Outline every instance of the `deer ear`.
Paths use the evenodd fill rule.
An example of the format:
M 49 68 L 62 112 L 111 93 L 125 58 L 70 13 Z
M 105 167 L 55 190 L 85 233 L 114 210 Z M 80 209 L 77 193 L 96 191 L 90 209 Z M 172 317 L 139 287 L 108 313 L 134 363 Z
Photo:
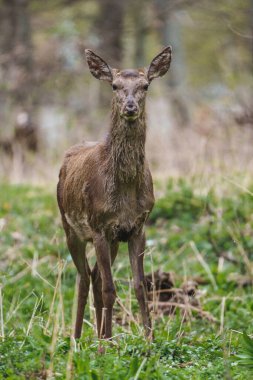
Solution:
M 159 53 L 152 61 L 148 69 L 148 73 L 147 74 L 149 82 L 150 82 L 155 78 L 165 75 L 169 68 L 170 67 L 171 57 L 172 47 L 168 46 Z
M 106 62 L 100 57 L 88 49 L 85 49 L 85 52 L 87 61 L 90 71 L 94 77 L 98 79 L 107 81 L 111 83 L 113 79 L 112 70 Z

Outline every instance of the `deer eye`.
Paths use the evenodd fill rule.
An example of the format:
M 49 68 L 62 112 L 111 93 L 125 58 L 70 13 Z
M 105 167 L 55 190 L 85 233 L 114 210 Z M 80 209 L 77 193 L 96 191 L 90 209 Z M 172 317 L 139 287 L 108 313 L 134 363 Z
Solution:
M 147 85 L 146 83 L 143 87 L 144 90 L 147 91 L 149 87 L 148 83 Z
M 112 85 L 113 92 L 114 91 L 118 89 L 117 85 L 113 84 Z

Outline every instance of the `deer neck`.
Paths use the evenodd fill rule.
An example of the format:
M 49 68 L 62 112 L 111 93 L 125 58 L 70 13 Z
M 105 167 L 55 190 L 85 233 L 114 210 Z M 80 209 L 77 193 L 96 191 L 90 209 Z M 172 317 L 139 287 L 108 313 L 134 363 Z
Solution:
M 111 127 L 107 141 L 107 146 L 109 154 L 109 164 L 108 168 L 114 187 L 122 185 L 132 184 L 134 183 L 139 184 L 143 181 L 145 157 L 146 122 L 145 117 L 145 112 L 144 108 L 139 118 L 133 121 L 128 121 L 121 117 L 116 107 L 112 103 Z

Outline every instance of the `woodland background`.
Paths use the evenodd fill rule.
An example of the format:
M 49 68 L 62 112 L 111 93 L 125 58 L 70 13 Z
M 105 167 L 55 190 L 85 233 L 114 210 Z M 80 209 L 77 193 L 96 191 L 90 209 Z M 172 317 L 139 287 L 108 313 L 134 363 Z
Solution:
M 85 139 L 102 139 L 108 130 L 111 90 L 108 84 L 97 81 L 90 75 L 84 56 L 84 48 L 93 49 L 113 66 L 122 68 L 148 65 L 151 59 L 166 45 L 173 45 L 173 59 L 169 74 L 152 84 L 148 97 L 147 110 L 149 122 L 149 135 L 147 149 L 153 173 L 158 177 L 202 173 L 252 170 L 253 104 L 252 90 L 253 48 L 253 0 L 128 0 L 122 1 L 108 0 L 0 0 L 0 178 L 13 182 L 27 182 L 42 183 L 55 182 L 64 150 L 71 145 Z

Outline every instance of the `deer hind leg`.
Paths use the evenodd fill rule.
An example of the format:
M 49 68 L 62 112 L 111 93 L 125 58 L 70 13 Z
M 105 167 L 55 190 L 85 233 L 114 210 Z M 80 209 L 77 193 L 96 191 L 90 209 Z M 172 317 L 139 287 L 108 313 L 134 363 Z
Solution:
M 94 298 L 94 302 L 96 313 L 97 329 L 98 337 L 101 338 L 106 335 L 105 334 L 105 323 L 103 320 L 102 322 L 104 303 L 103 305 L 102 285 L 102 281 L 100 273 L 98 266 L 98 263 L 96 263 L 92 271 L 91 278 L 92 276 L 92 281 Z M 114 242 L 110 245 L 111 265 L 112 265 L 117 255 L 118 249 L 118 242 Z
M 94 299 L 94 303 L 96 315 L 96 320 L 98 337 L 101 338 L 104 334 L 104 327 L 102 330 L 102 312 L 103 308 L 102 289 L 102 282 L 100 274 L 97 263 L 96 263 L 93 269 L 91 274 L 93 290 Z
M 82 242 L 76 235 L 73 231 L 69 231 L 67 238 L 67 244 L 73 260 L 78 272 L 77 277 L 78 275 L 78 288 L 77 311 L 74 338 L 81 338 L 82 327 L 84 314 L 84 310 L 86 305 L 89 291 L 90 279 L 90 273 L 91 273 L 85 254 L 86 242 Z
M 147 290 L 145 277 L 144 272 L 143 264 L 145 245 L 145 235 L 143 232 L 139 235 L 136 235 L 131 238 L 128 243 L 129 251 L 130 262 L 133 274 L 134 286 L 136 297 L 138 301 L 141 313 L 142 319 L 143 324 L 145 329 L 145 333 L 148 338 L 152 338 L 152 329 L 150 316 L 148 307 Z
M 93 240 L 96 252 L 97 263 L 98 269 L 100 273 L 102 285 L 102 296 L 104 316 L 103 322 L 99 309 L 98 312 L 99 320 L 101 321 L 98 327 L 101 332 L 101 322 L 104 326 L 104 332 L 102 336 L 104 338 L 111 338 L 112 334 L 112 311 L 116 296 L 116 293 L 113 281 L 111 269 L 111 264 L 110 243 L 102 236 L 97 233 Z M 99 290 L 95 291 L 95 293 L 98 298 Z M 101 308 L 101 302 L 100 305 Z

